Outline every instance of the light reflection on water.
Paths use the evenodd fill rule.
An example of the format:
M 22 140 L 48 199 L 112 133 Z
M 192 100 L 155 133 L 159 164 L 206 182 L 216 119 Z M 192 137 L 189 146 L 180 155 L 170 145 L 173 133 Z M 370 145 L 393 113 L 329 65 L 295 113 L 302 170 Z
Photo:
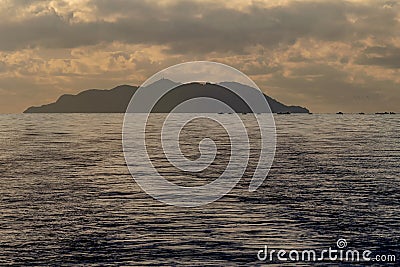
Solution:
M 149 197 L 137 186 L 126 168 L 121 145 L 122 114 L 25 114 L 25 115 L 0 115 L 0 211 L 0 264 L 31 265 L 87 264 L 100 265 L 250 265 L 259 264 L 255 253 L 264 246 L 283 248 L 311 248 L 322 249 L 335 246 L 337 238 L 345 238 L 351 248 L 367 249 L 400 255 L 400 186 L 399 172 L 400 154 L 400 116 L 346 115 L 276 115 L 278 143 L 275 160 L 269 175 L 257 192 L 248 192 L 248 179 L 243 179 L 227 196 L 209 205 L 197 208 L 181 208 L 165 205 Z M 192 146 L 194 156 L 197 146 Z

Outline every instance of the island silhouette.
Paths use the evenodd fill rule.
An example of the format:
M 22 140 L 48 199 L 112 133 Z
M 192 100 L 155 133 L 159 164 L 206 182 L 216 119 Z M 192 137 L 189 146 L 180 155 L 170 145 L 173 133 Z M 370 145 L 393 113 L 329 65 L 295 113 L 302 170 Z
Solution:
M 195 82 L 184 84 L 177 83 L 167 79 L 161 79 L 147 86 L 145 90 L 156 90 L 162 88 L 175 88 L 162 97 L 151 111 L 155 113 L 165 113 L 170 112 L 177 105 L 187 100 L 199 97 L 208 97 L 222 101 L 229 105 L 236 113 L 251 113 L 252 111 L 240 97 L 226 88 L 228 87 L 244 93 L 254 92 L 255 88 L 236 82 L 223 82 L 219 84 L 215 84 L 206 82 Z M 67 94 L 61 96 L 56 102 L 36 107 L 30 107 L 23 112 L 26 113 L 125 113 L 131 99 L 138 89 L 138 86 L 121 85 L 109 90 L 91 89 L 83 91 L 75 95 Z M 273 113 L 309 113 L 309 109 L 299 106 L 288 106 L 264 94 L 263 94 Z M 223 113 L 224 111 L 212 106 L 194 107 L 192 112 L 217 113 Z

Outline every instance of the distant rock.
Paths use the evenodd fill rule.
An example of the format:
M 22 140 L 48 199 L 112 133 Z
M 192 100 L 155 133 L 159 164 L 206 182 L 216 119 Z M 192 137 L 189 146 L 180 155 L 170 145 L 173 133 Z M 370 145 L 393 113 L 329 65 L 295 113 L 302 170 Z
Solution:
M 43 105 L 39 107 L 31 107 L 24 111 L 24 113 L 125 113 L 131 98 L 139 87 L 127 85 L 121 85 L 109 90 L 104 90 L 92 89 L 84 91 L 76 95 L 67 94 L 62 96 L 54 103 Z M 179 84 L 167 79 L 162 79 L 148 86 L 147 90 L 158 90 L 167 87 L 176 87 L 162 98 L 153 111 L 163 113 L 168 112 L 180 102 L 197 97 L 209 97 L 223 101 L 229 104 L 237 113 L 246 113 L 251 112 L 241 99 L 236 95 L 225 88 L 226 87 L 232 88 L 239 91 L 248 93 L 256 89 L 236 82 L 225 82 L 220 84 L 202 83 Z M 309 113 L 308 109 L 298 106 L 287 106 L 264 94 L 264 96 L 269 104 L 273 113 Z M 219 113 L 223 110 L 218 110 L 212 106 L 207 107 L 194 107 L 192 112 Z

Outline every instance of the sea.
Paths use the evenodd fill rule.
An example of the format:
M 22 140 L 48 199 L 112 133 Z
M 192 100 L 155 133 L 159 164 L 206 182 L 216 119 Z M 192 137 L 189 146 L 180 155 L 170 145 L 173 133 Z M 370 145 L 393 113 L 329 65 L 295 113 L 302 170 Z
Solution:
M 136 182 L 127 168 L 122 147 L 122 132 L 123 114 L 16 114 L 0 116 L 0 266 L 387 266 L 400 266 L 400 115 L 390 114 L 385 115 L 287 114 L 275 115 L 277 143 L 274 161 L 266 179 L 256 191 L 248 192 L 249 177 L 245 176 L 228 194 L 216 201 L 200 207 L 179 207 L 166 204 L 146 194 Z M 355 262 L 324 259 L 318 262 L 281 260 L 277 258 L 260 260 L 258 256 L 267 250 L 310 250 L 339 249 L 339 239 L 343 250 L 371 251 L 371 255 L 396 255 L 395 262 Z M 218 136 L 206 123 L 200 132 L 212 139 Z M 198 144 L 190 145 L 190 138 L 185 138 L 187 151 L 198 152 Z M 162 159 L 154 165 L 164 165 Z M 199 180 L 207 180 L 207 176 L 200 176 Z M 186 177 L 176 175 L 185 182 Z

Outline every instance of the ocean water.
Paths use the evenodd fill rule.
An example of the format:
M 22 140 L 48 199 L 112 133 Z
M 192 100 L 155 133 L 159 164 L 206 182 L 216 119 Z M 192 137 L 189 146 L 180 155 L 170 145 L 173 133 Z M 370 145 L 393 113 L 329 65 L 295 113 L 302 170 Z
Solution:
M 149 196 L 137 185 L 126 167 L 121 142 L 122 114 L 25 114 L 21 115 L 0 115 L 0 265 L 31 266 L 81 265 L 104 266 L 250 266 L 257 265 L 284 266 L 284 261 L 262 262 L 257 259 L 257 252 L 266 245 L 270 248 L 295 249 L 320 249 L 335 248 L 338 238 L 346 239 L 348 248 L 373 251 L 375 253 L 396 255 L 398 266 L 400 254 L 400 115 L 276 115 L 277 135 L 277 146 L 275 159 L 268 177 L 256 192 L 248 192 L 249 177 L 244 177 L 230 193 L 214 203 L 196 208 L 183 208 L 165 205 Z M 190 146 L 190 139 L 196 141 L 196 133 L 186 140 L 185 150 L 195 158 L 197 145 Z M 315 264 L 308 262 L 298 262 L 285 265 L 307 266 Z M 349 263 L 325 262 L 316 265 L 349 265 Z M 225 164 L 217 164 L 210 177 L 219 172 Z M 219 138 L 214 127 L 208 127 L 211 137 Z M 204 176 L 192 177 L 196 183 L 204 182 Z M 162 166 L 164 161 L 155 157 L 155 164 Z M 382 262 L 369 265 L 383 266 Z M 362 267 L 366 263 L 353 264 Z M 222 149 L 227 149 L 222 141 Z M 169 175 L 174 176 L 167 168 Z

